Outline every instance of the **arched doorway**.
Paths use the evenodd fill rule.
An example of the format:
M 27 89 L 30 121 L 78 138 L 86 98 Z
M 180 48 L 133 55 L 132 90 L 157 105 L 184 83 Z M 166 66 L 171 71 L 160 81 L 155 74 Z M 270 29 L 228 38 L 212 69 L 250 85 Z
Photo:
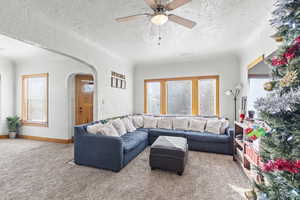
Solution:
M 67 82 L 68 86 L 68 98 L 69 128 L 69 137 L 73 139 L 74 133 L 74 126 L 77 125 L 86 123 L 90 121 L 93 121 L 97 119 L 97 111 L 98 107 L 96 106 L 97 98 L 97 81 L 95 73 L 78 72 L 74 72 L 68 76 Z M 82 109 L 82 113 L 85 113 L 83 109 L 92 108 L 87 111 L 88 112 L 89 120 L 85 117 L 78 117 L 80 114 L 80 106 L 79 106 L 81 102 L 79 102 L 80 98 L 80 93 L 87 93 L 84 100 L 83 98 L 83 104 L 85 102 L 92 105 L 87 105 Z M 81 122 L 77 121 L 81 119 Z M 92 103 L 91 101 L 92 98 Z

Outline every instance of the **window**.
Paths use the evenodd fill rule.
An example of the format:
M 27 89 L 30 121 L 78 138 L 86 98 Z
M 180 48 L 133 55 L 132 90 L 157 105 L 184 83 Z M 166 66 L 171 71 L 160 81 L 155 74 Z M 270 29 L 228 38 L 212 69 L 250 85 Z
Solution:
M 149 82 L 147 85 L 147 100 L 148 104 L 147 105 L 147 111 L 150 113 L 155 114 L 159 114 L 160 112 L 160 82 Z
M 254 105 L 257 99 L 264 97 L 266 97 L 267 93 L 268 92 L 264 90 L 263 86 L 266 82 L 270 81 L 270 78 L 267 76 L 249 76 L 249 90 L 248 101 L 248 105 L 247 109 L 255 111 L 257 117 L 257 112 L 254 107 Z
M 145 80 L 145 86 L 144 103 L 145 113 L 156 114 L 188 115 L 219 115 L 219 76 L 205 76 L 201 77 L 173 78 L 161 79 L 149 80 Z
M 216 90 L 216 79 L 201 79 L 203 80 L 199 80 L 198 85 L 199 85 L 198 89 L 200 90 L 198 92 L 199 96 L 199 106 L 201 114 L 202 115 L 211 116 L 216 114 Z
M 190 80 L 183 80 L 181 81 L 167 81 L 167 108 L 168 114 L 192 115 L 192 81 Z
M 22 114 L 23 125 L 42 126 L 48 126 L 48 74 L 36 74 L 34 75 L 24 75 L 22 78 Z

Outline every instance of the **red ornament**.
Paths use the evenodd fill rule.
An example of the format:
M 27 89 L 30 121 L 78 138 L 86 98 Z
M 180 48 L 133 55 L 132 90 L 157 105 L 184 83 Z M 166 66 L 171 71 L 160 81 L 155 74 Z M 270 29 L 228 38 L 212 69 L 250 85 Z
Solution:
M 300 169 L 300 160 L 297 160 L 295 163 L 295 167 L 299 169 Z
M 280 58 L 273 58 L 271 61 L 273 66 L 282 66 L 287 64 L 287 60 L 284 58 L 278 59 Z
M 249 138 L 253 141 L 257 139 L 257 136 L 253 135 L 255 136 L 252 136 Z
M 248 134 L 252 132 L 254 130 L 252 128 L 248 128 L 244 130 L 246 131 L 245 132 Z
M 296 174 L 300 172 L 300 161 L 292 161 L 283 159 L 279 159 L 275 161 L 268 161 L 268 162 L 263 164 L 262 169 L 265 172 L 274 172 L 275 170 L 282 171 L 290 172 L 291 173 Z
M 268 163 L 264 163 L 262 167 L 262 170 L 265 172 L 273 172 L 275 168 L 273 161 L 268 161 Z
M 288 49 L 284 55 L 284 57 L 288 60 L 294 59 L 296 57 L 296 53 L 299 47 L 297 44 L 293 46 Z

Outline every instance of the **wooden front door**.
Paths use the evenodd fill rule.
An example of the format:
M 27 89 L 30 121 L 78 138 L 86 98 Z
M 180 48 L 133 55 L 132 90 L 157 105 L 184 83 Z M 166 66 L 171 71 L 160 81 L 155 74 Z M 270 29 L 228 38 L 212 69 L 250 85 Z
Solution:
M 76 125 L 78 125 L 88 123 L 93 121 L 93 105 L 94 85 L 94 80 L 92 75 L 76 75 L 75 78 L 75 114 L 76 112 L 75 121 Z

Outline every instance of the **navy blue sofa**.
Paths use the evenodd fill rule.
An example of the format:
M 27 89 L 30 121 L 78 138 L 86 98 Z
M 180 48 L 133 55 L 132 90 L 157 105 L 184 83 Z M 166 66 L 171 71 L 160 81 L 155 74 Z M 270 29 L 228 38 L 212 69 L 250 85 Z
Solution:
M 100 122 L 93 122 L 93 123 L 77 126 L 75 126 L 74 159 L 76 164 L 111 170 L 117 172 L 123 168 L 149 145 L 151 145 L 156 139 L 158 137 L 162 135 L 167 136 L 175 136 L 188 138 L 187 139 L 190 150 L 209 152 L 232 155 L 233 151 L 233 129 L 227 129 L 225 134 L 221 135 L 208 133 L 204 133 L 189 131 L 170 130 L 162 129 L 147 129 L 141 128 L 132 133 L 128 133 L 120 137 L 114 137 L 102 135 L 89 134 L 87 131 L 87 126 Z

